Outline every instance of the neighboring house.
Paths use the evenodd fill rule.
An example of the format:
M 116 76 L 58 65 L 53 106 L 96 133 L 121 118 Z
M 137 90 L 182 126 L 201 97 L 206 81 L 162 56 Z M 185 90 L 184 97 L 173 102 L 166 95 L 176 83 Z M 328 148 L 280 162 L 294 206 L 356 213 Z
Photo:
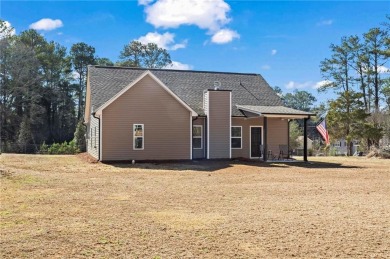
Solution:
M 279 145 L 288 145 L 288 120 L 293 119 L 307 119 L 313 114 L 284 107 L 282 101 L 262 77 L 257 74 L 229 73 L 174 70 L 89 66 L 88 71 L 85 116 L 85 123 L 87 127 L 87 152 L 101 161 L 136 160 L 177 160 L 200 159 L 259 158 L 263 156 L 260 147 L 275 154 L 279 153 Z
M 345 155 L 345 157 L 348 153 L 348 144 L 346 140 L 344 139 L 339 139 L 332 141 L 331 145 L 334 151 L 335 155 Z M 353 140 L 352 143 L 353 143 L 352 150 L 352 155 L 353 155 L 358 152 L 358 149 L 360 145 L 358 140 Z

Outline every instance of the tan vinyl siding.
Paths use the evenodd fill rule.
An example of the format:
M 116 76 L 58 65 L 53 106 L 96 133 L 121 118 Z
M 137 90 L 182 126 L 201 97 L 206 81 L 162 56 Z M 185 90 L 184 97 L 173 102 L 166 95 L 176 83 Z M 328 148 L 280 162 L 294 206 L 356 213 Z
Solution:
M 205 158 L 205 146 L 207 145 L 206 138 L 205 122 L 206 118 L 202 117 L 198 117 L 197 119 L 193 121 L 193 125 L 201 125 L 202 127 L 202 149 L 194 149 L 193 147 L 193 159 L 198 159 Z
M 191 121 L 191 115 L 189 111 L 149 76 L 145 76 L 142 80 L 128 90 L 106 108 L 103 110 L 102 117 L 102 140 L 102 161 L 119 160 L 161 160 L 190 159 L 191 147 L 190 149 L 191 133 L 190 129 Z M 144 124 L 144 150 L 133 150 L 133 124 Z
M 232 120 L 232 126 L 242 126 L 242 149 L 232 149 L 232 158 L 250 158 L 250 126 L 262 126 L 262 133 L 264 138 L 263 117 L 247 118 L 243 118 L 234 117 Z M 267 133 L 268 135 L 267 140 L 268 150 L 272 151 L 274 155 L 279 155 L 279 145 L 283 144 L 284 145 L 288 145 L 288 120 L 282 120 L 279 118 L 268 118 L 268 129 Z
M 267 136 L 268 141 L 267 146 L 268 144 L 268 149 L 271 150 L 274 155 L 278 155 L 279 153 L 279 145 L 288 145 L 288 120 L 286 119 L 283 120 L 279 118 L 268 118 L 268 138 Z
M 208 131 L 209 138 L 208 142 L 209 144 L 208 157 L 211 159 L 226 158 L 230 158 L 230 143 L 231 105 L 231 91 L 208 91 Z
M 99 153 L 98 155 L 99 149 L 99 120 L 95 118 L 91 115 L 90 117 L 89 124 L 87 128 L 87 152 L 92 156 L 97 159 L 98 159 Z M 92 129 L 92 133 L 91 135 L 91 131 Z M 96 129 L 96 133 L 95 135 L 95 131 Z
M 232 158 L 249 158 L 250 152 L 250 126 L 263 126 L 263 118 L 258 117 L 254 118 L 239 118 L 235 117 L 233 118 L 232 119 L 232 126 L 242 126 L 242 149 L 232 149 Z

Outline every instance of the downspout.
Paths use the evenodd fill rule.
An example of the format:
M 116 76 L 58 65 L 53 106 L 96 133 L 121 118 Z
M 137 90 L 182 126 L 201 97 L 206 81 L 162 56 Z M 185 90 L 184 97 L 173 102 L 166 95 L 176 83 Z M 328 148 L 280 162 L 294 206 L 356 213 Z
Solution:
M 264 116 L 263 119 L 264 133 L 263 131 L 264 144 L 263 142 L 264 148 L 263 157 L 263 161 L 266 162 L 268 158 L 268 149 L 267 145 L 268 145 L 267 141 L 268 135 L 268 120 L 266 116 Z
M 85 148 L 87 152 L 87 148 L 86 137 L 88 133 L 88 131 L 87 133 L 88 128 L 84 120 L 83 121 L 82 125 L 85 127 L 85 134 L 84 135 L 86 146 Z M 1 155 L 1 151 L 0 153 Z
M 204 158 L 207 159 L 208 140 L 208 130 L 207 126 L 208 128 L 207 122 L 207 120 L 208 122 L 207 117 L 205 117 L 204 122 L 204 140 L 205 138 L 204 145 Z
M 310 116 L 307 117 L 309 118 L 304 118 L 304 136 L 303 147 L 304 151 L 303 149 L 304 154 L 303 154 L 304 156 L 303 157 L 305 162 L 308 162 L 308 158 L 306 157 L 308 157 L 307 142 L 307 122 L 310 118 Z
M 98 158 L 98 161 L 100 161 L 100 149 L 101 149 L 100 145 L 101 143 L 100 138 L 101 134 L 100 123 L 100 118 L 95 116 L 96 114 L 96 112 L 93 112 L 92 115 L 93 117 L 99 120 L 98 126 L 99 128 L 99 133 L 98 137 L 99 141 Z
M 290 158 L 290 121 L 292 120 L 288 119 L 288 123 L 287 138 L 287 144 L 288 148 L 287 150 L 288 154 L 288 158 Z

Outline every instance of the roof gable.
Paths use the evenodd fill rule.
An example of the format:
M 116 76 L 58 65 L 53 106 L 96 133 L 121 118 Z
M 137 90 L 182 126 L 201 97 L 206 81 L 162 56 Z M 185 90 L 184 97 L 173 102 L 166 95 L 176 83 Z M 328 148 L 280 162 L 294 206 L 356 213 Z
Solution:
M 107 101 L 96 110 L 96 115 L 101 115 L 102 111 L 116 100 L 123 94 L 129 90 L 144 78 L 147 76 L 149 76 L 160 86 L 166 91 L 175 99 L 181 104 L 188 110 L 191 112 L 192 116 L 198 116 L 198 114 L 182 100 L 176 95 L 160 80 L 151 72 L 151 71 L 147 70 L 146 71 L 128 85 L 127 86 L 123 88 Z
M 177 97 L 199 115 L 204 115 L 203 104 L 203 92 L 208 89 L 214 88 L 214 82 L 218 81 L 221 83 L 220 90 L 232 90 L 232 116 L 244 116 L 237 108 L 235 104 L 246 105 L 283 106 L 283 102 L 280 98 L 260 75 L 256 74 L 231 73 L 179 70 L 157 69 L 130 68 L 114 67 L 90 66 L 88 71 L 89 75 L 91 90 L 91 103 L 92 111 L 99 109 L 112 98 L 139 78 L 145 71 L 149 71 L 168 89 Z

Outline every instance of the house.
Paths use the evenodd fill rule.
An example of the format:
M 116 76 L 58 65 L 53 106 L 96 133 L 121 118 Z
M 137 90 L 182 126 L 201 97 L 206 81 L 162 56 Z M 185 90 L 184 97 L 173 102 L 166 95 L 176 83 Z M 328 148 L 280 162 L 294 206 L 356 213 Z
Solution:
M 333 141 L 332 140 L 331 148 L 332 146 L 332 151 L 334 154 L 335 155 L 342 155 L 346 156 L 348 153 L 348 148 L 349 150 L 348 143 L 345 138 L 340 138 L 342 139 L 337 139 Z M 360 145 L 360 142 L 357 140 L 353 140 L 352 143 L 352 155 L 354 155 L 358 153 Z
M 101 161 L 138 160 L 174 160 L 242 158 L 257 159 L 263 157 L 264 150 L 278 155 L 280 145 L 288 145 L 289 119 L 309 119 L 313 114 L 285 107 L 282 101 L 263 78 L 256 74 L 193 71 L 158 69 L 88 66 L 85 117 L 85 123 L 87 127 L 87 152 Z

